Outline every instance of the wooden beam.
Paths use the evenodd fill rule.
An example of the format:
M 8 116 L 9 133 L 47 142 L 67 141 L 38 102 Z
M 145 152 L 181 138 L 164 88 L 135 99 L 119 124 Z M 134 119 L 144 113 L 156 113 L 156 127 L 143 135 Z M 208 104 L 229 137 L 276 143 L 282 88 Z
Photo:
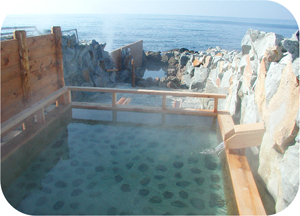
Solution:
M 107 69 L 106 72 L 118 72 L 118 69 Z
M 123 97 L 119 99 L 116 104 L 121 105 L 119 104 L 123 104 L 126 99 L 126 97 Z
M 214 98 L 214 112 L 217 112 L 218 110 L 218 98 Z
M 251 147 L 256 146 L 260 146 L 262 141 L 263 136 L 265 132 L 264 124 L 265 123 L 262 122 L 258 123 L 249 124 L 235 125 L 234 127 L 235 133 L 233 136 L 226 140 L 226 148 L 231 149 L 237 149 Z
M 117 105 L 113 107 L 109 104 L 94 103 L 80 102 L 72 102 L 72 107 L 75 108 L 91 109 L 108 110 L 124 111 L 135 112 L 140 112 L 161 113 L 173 114 L 192 115 L 197 115 L 210 116 L 214 117 L 218 115 L 211 110 L 192 109 L 190 108 L 180 108 L 182 109 L 174 108 L 170 107 L 164 110 L 160 107 L 147 106 L 129 105 Z
M 112 95 L 112 107 L 116 107 L 117 98 L 116 93 L 113 92 Z
M 162 95 L 162 109 L 165 110 L 166 110 L 166 95 Z
M 181 108 L 182 106 L 182 100 L 174 100 L 173 107 L 174 108 Z
M 59 87 L 60 88 L 65 86 L 64 75 L 63 66 L 63 62 L 62 45 L 62 39 L 61 28 L 56 26 L 53 26 L 51 29 L 51 33 L 54 34 L 55 44 L 56 62 L 58 79 Z
M 79 91 L 98 92 L 108 92 L 113 93 L 111 92 L 120 93 L 137 94 L 156 95 L 167 95 L 177 97 L 193 97 L 212 98 L 217 98 L 226 99 L 226 95 L 224 94 L 205 93 L 191 92 L 168 91 L 155 90 L 139 89 L 124 89 L 110 88 L 94 87 L 68 86 L 69 90 L 74 91 Z
M 230 113 L 226 112 L 228 113 L 220 114 L 218 116 L 218 120 L 221 132 L 222 137 L 224 141 L 225 141 L 231 137 L 235 134 L 234 127 L 234 123 L 232 118 L 230 114 Z
M 122 104 L 122 105 L 126 105 L 130 103 L 131 102 L 131 98 L 127 98 Z
M 20 31 L 14 31 L 14 40 L 15 38 L 18 42 L 20 59 L 21 76 L 23 89 L 23 94 L 25 107 L 29 107 L 31 102 L 32 94 L 32 92 L 30 84 L 30 75 L 28 51 L 28 49 L 26 37 L 26 31 L 22 30 Z
M 246 157 L 245 155 L 237 151 L 231 150 L 226 149 L 225 151 L 231 177 L 233 187 L 237 205 L 238 209 L 239 215 L 266 215 L 266 213 L 261 199 L 254 179 Z
M 134 59 L 131 60 L 132 70 L 132 87 L 135 87 L 135 68 Z

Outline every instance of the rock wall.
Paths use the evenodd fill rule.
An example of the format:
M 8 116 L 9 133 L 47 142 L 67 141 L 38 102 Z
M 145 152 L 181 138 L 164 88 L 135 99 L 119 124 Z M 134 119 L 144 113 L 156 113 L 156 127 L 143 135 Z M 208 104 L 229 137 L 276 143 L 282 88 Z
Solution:
M 151 64 L 164 69 L 169 76 L 160 79 L 159 85 L 174 88 L 186 88 L 194 91 L 212 93 L 227 93 L 227 99 L 218 104 L 218 110 L 228 110 L 235 120 L 236 124 L 244 124 L 264 121 L 266 130 L 260 147 L 259 158 L 259 165 L 258 172 L 276 203 L 276 212 L 280 211 L 287 207 L 293 200 L 298 190 L 299 184 L 299 80 L 299 30 L 290 38 L 284 38 L 280 35 L 249 29 L 242 40 L 241 44 L 242 52 L 224 50 L 219 47 L 211 48 L 206 51 L 193 52 L 183 48 L 160 53 L 146 52 L 147 59 Z M 210 99 L 203 99 L 201 107 L 205 109 L 212 109 L 214 101 Z
M 115 68 L 114 64 L 111 59 L 108 52 L 104 51 L 104 49 L 106 44 L 100 44 L 94 40 L 87 42 L 83 42 L 77 43 L 75 35 L 62 35 L 62 47 L 63 57 L 64 71 L 65 81 L 66 85 L 81 86 L 99 87 L 110 86 L 116 82 L 116 72 L 107 72 L 106 70 Z M 81 100 L 91 95 L 93 93 L 75 92 L 72 96 L 74 100 Z

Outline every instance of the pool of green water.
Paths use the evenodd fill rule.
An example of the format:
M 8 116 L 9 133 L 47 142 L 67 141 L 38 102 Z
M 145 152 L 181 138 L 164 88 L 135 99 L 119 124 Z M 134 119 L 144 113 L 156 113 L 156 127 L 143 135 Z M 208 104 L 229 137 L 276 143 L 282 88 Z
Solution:
M 193 214 L 202 215 L 222 215 L 227 214 L 224 195 L 221 159 L 216 155 L 200 154 L 201 150 L 214 148 L 222 141 L 217 120 L 210 117 L 139 113 L 102 111 L 73 109 L 73 119 L 50 143 L 8 188 L 4 190 L 5 197 L 12 206 L 23 213 L 34 215 L 40 214 L 59 215 L 63 214 L 72 215 L 84 214 L 89 215 L 118 215 L 122 214 L 145 215 L 160 215 L 164 214 L 181 215 Z

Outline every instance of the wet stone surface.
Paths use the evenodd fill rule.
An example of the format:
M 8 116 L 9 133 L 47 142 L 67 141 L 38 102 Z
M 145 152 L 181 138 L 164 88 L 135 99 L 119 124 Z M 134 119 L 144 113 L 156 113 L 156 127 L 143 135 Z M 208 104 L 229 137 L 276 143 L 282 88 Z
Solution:
M 183 178 L 182 177 L 182 174 L 179 172 L 178 172 L 174 174 L 175 177 L 179 179 Z
M 160 190 L 165 188 L 166 186 L 166 184 L 162 183 L 163 184 L 158 184 L 158 189 L 160 189 Z
M 188 193 L 184 191 L 180 191 L 179 194 L 179 196 L 183 199 L 185 199 L 189 197 Z
M 84 192 L 80 189 L 76 189 L 72 191 L 71 196 L 78 196 Z
M 139 195 L 142 196 L 146 196 L 151 192 L 149 190 L 145 189 L 140 189 L 139 191 Z
M 45 204 L 46 204 L 47 200 L 48 199 L 44 196 L 42 197 L 41 197 L 36 201 L 35 206 L 41 206 Z
M 89 196 L 91 198 L 95 198 L 101 196 L 101 192 L 99 191 L 94 191 L 90 193 Z
M 211 174 L 211 181 L 215 183 L 219 183 L 220 179 L 219 175 L 215 174 Z
M 162 202 L 162 198 L 158 196 L 154 196 L 149 199 L 149 203 L 161 203 Z
M 118 176 L 115 176 L 115 181 L 118 183 L 122 181 L 123 179 L 124 178 L 120 175 L 116 175 Z
M 177 184 L 176 185 L 180 187 L 186 187 L 190 185 L 192 183 L 188 181 L 179 181 L 175 183 Z
M 96 172 L 102 172 L 106 169 L 105 168 L 101 166 L 97 166 L 95 169 Z
M 87 185 L 86 189 L 93 189 L 97 184 L 97 182 L 91 182 Z
M 146 164 L 142 164 L 138 166 L 138 170 L 142 172 L 144 172 L 148 170 L 149 166 Z
M 140 180 L 140 184 L 144 186 L 148 184 L 151 180 L 150 178 L 144 178 Z
M 154 212 L 153 208 L 149 207 L 145 207 L 142 209 L 142 213 L 145 215 L 153 215 L 154 213 Z
M 134 164 L 132 163 L 128 163 L 125 165 L 128 170 L 130 170 Z
M 53 176 L 51 175 L 47 175 L 43 180 L 42 178 L 42 182 L 48 184 L 52 182 L 53 180 Z
M 146 160 L 151 163 L 154 163 L 155 161 L 155 160 L 149 157 L 146 157 Z
M 173 166 L 178 169 L 182 168 L 184 164 L 181 162 L 176 161 L 176 162 L 173 163 Z
M 64 201 L 60 201 L 56 202 L 53 206 L 53 209 L 57 211 L 57 210 L 61 209 L 64 205 Z
M 80 167 L 81 168 L 77 168 L 75 171 L 76 174 L 81 175 L 85 174 L 85 169 Z
M 79 204 L 78 202 L 74 202 L 70 204 L 70 208 L 74 209 L 75 210 L 78 208 Z
M 51 146 L 54 150 L 55 149 L 59 148 L 63 146 L 63 140 L 60 140 L 58 141 Z
M 198 163 L 199 159 L 194 157 L 190 157 L 189 159 L 188 157 L 188 162 L 189 164 L 193 164 Z
M 164 165 L 157 165 L 156 167 L 156 171 L 160 171 L 164 172 L 168 170 L 167 169 Z
M 220 208 L 222 208 L 225 204 L 225 200 L 223 200 L 221 196 L 215 193 L 211 193 L 210 196 L 209 205 L 210 207 L 214 207 L 216 206 Z
M 67 183 L 66 183 L 63 181 L 57 181 L 54 185 L 58 188 L 66 188 L 67 187 Z
M 194 178 L 194 180 L 197 184 L 197 185 L 201 186 L 204 182 L 205 180 L 206 179 L 202 178 L 196 177 L 198 178 Z
M 211 183 L 209 187 L 212 189 L 216 190 L 220 190 L 221 188 L 222 187 L 218 184 L 212 183 L 212 185 Z
M 159 143 L 157 141 L 153 141 L 148 143 L 148 148 L 154 148 L 159 146 Z
M 115 207 L 110 207 L 109 209 L 108 207 L 107 214 L 110 215 L 116 215 L 117 213 L 117 208 Z
M 72 185 L 75 187 L 77 187 L 81 185 L 84 181 L 83 179 L 75 179 L 74 181 L 73 179 Z
M 161 180 L 165 178 L 165 176 L 159 175 L 155 175 L 154 178 L 158 180 Z
M 200 174 L 201 172 L 201 170 L 195 167 L 193 167 L 192 169 L 191 167 L 191 172 L 194 174 Z
M 206 209 L 205 208 L 205 204 L 204 200 L 203 200 L 199 198 L 192 198 L 190 201 L 190 202 L 192 205 L 194 207 L 200 210 Z
M 163 196 L 167 199 L 169 199 L 173 197 L 173 193 L 169 191 L 165 191 L 163 194 Z
M 130 192 L 131 190 L 130 185 L 128 184 L 122 184 L 121 187 L 121 191 L 126 192 Z

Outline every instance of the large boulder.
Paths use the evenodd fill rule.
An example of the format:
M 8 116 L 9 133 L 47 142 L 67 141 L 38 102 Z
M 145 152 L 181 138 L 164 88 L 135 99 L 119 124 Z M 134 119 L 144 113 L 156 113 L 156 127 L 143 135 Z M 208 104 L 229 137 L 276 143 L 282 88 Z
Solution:
M 252 49 L 256 54 L 259 60 L 261 60 L 265 54 L 266 51 L 269 47 L 282 46 L 281 41 L 284 39 L 283 36 L 273 33 L 268 33 L 261 31 L 249 29 L 246 33 L 243 39 L 241 44 L 242 48 L 242 53 L 245 54 L 249 54 Z
M 145 54 L 147 58 L 147 61 L 156 62 L 156 63 L 160 63 L 160 62 L 162 58 L 160 52 L 146 51 Z
M 193 89 L 199 90 L 204 88 L 206 84 L 206 80 L 208 76 L 209 72 L 210 71 L 206 68 L 204 67 L 196 67 L 195 70 L 192 82 L 190 88 Z

